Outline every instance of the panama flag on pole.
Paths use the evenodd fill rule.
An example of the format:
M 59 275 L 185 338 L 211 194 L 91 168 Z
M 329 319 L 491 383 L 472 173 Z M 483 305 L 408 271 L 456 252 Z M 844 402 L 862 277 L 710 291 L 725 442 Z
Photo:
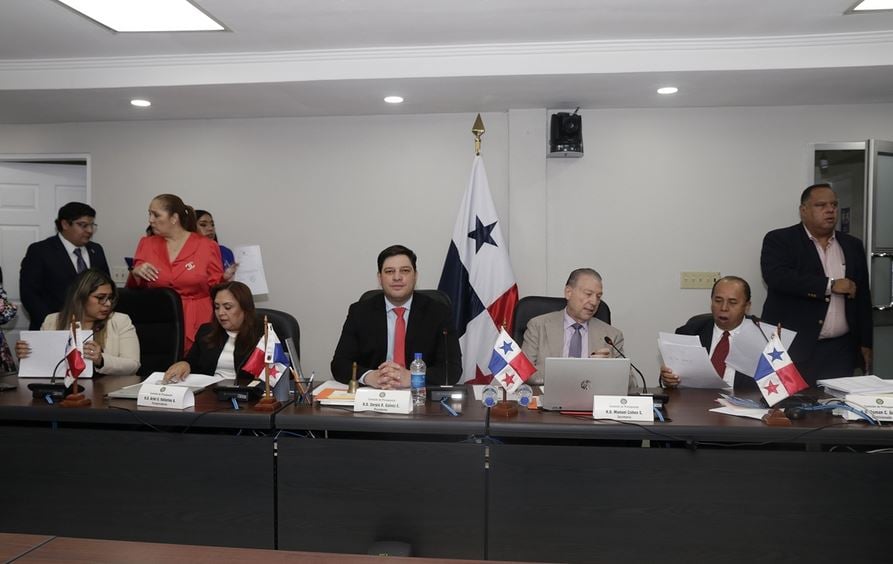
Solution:
M 482 157 L 476 154 L 473 161 L 470 181 L 463 198 L 453 232 L 438 288 L 450 297 L 452 305 L 452 323 L 460 342 L 463 360 L 463 372 L 461 382 L 489 383 L 491 379 L 489 365 L 492 351 L 491 344 L 495 342 L 502 326 L 511 331 L 513 313 L 518 300 L 518 291 L 505 242 L 490 191 Z
M 71 387 L 81 373 L 85 370 L 86 366 L 83 356 L 83 344 L 79 343 L 76 334 L 76 323 L 72 323 L 66 347 L 65 357 L 67 362 L 68 368 L 64 380 L 65 387 Z
M 522 384 L 537 370 L 521 350 L 519 346 L 503 328 L 499 334 L 492 351 L 489 367 L 495 381 L 499 382 L 509 393 L 513 392 Z
M 242 367 L 242 370 L 251 374 L 256 378 L 260 378 L 263 373 L 265 365 L 270 364 L 270 387 L 275 386 L 281 376 L 287 369 L 289 361 L 284 352 L 282 344 L 279 340 L 273 328 L 272 324 L 268 324 L 268 335 L 266 349 L 264 346 L 264 337 L 260 338 L 258 344 Z
M 756 382 L 764 398 L 769 406 L 773 406 L 780 401 L 808 387 L 807 383 L 802 378 L 777 334 L 773 334 L 760 356 L 754 376 Z

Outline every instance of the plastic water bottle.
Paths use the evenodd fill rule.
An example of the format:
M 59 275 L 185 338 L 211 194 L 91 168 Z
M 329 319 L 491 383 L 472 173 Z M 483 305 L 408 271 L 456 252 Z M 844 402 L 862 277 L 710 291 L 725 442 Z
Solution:
M 426 365 L 422 358 L 422 353 L 414 353 L 414 359 L 410 365 L 411 379 L 411 390 L 413 406 L 424 406 L 426 398 Z

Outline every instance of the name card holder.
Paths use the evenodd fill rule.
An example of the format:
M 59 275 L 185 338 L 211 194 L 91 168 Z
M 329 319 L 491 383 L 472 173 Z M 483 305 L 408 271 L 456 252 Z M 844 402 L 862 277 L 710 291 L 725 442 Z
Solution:
M 360 387 L 356 393 L 354 407 L 354 412 L 372 411 L 383 413 L 390 413 L 407 414 L 412 413 L 413 409 L 411 394 L 410 390 L 384 390 L 368 387 Z
M 621 421 L 637 421 L 650 422 L 654 421 L 653 402 L 653 397 L 647 396 L 593 396 L 593 419 L 609 419 Z
M 193 392 L 186 386 L 181 386 L 165 384 L 145 384 L 140 387 L 138 398 L 137 405 L 141 407 L 167 408 L 170 409 L 183 409 L 194 407 L 195 401 Z

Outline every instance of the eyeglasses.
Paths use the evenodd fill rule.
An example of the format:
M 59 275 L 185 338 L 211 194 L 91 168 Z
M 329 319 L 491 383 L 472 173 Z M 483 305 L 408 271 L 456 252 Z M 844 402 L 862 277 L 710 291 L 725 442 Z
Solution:
M 91 230 L 95 232 L 98 230 L 99 225 L 96 223 L 90 223 L 81 221 L 73 222 L 73 224 L 77 226 L 83 230 Z
M 97 295 L 91 295 L 91 297 L 95 299 L 99 304 L 104 305 L 115 305 L 117 297 L 111 294 L 99 294 Z

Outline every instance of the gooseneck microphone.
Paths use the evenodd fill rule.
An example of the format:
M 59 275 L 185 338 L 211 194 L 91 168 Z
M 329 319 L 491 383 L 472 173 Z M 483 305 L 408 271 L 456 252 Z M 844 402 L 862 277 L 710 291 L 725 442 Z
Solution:
M 641 371 L 630 361 L 630 365 L 640 377 L 642 381 L 642 394 L 648 395 L 648 393 L 646 381 Z M 605 343 L 611 347 L 623 358 L 630 360 L 623 353 L 614 343 L 612 339 L 608 336 L 605 336 L 604 339 Z

